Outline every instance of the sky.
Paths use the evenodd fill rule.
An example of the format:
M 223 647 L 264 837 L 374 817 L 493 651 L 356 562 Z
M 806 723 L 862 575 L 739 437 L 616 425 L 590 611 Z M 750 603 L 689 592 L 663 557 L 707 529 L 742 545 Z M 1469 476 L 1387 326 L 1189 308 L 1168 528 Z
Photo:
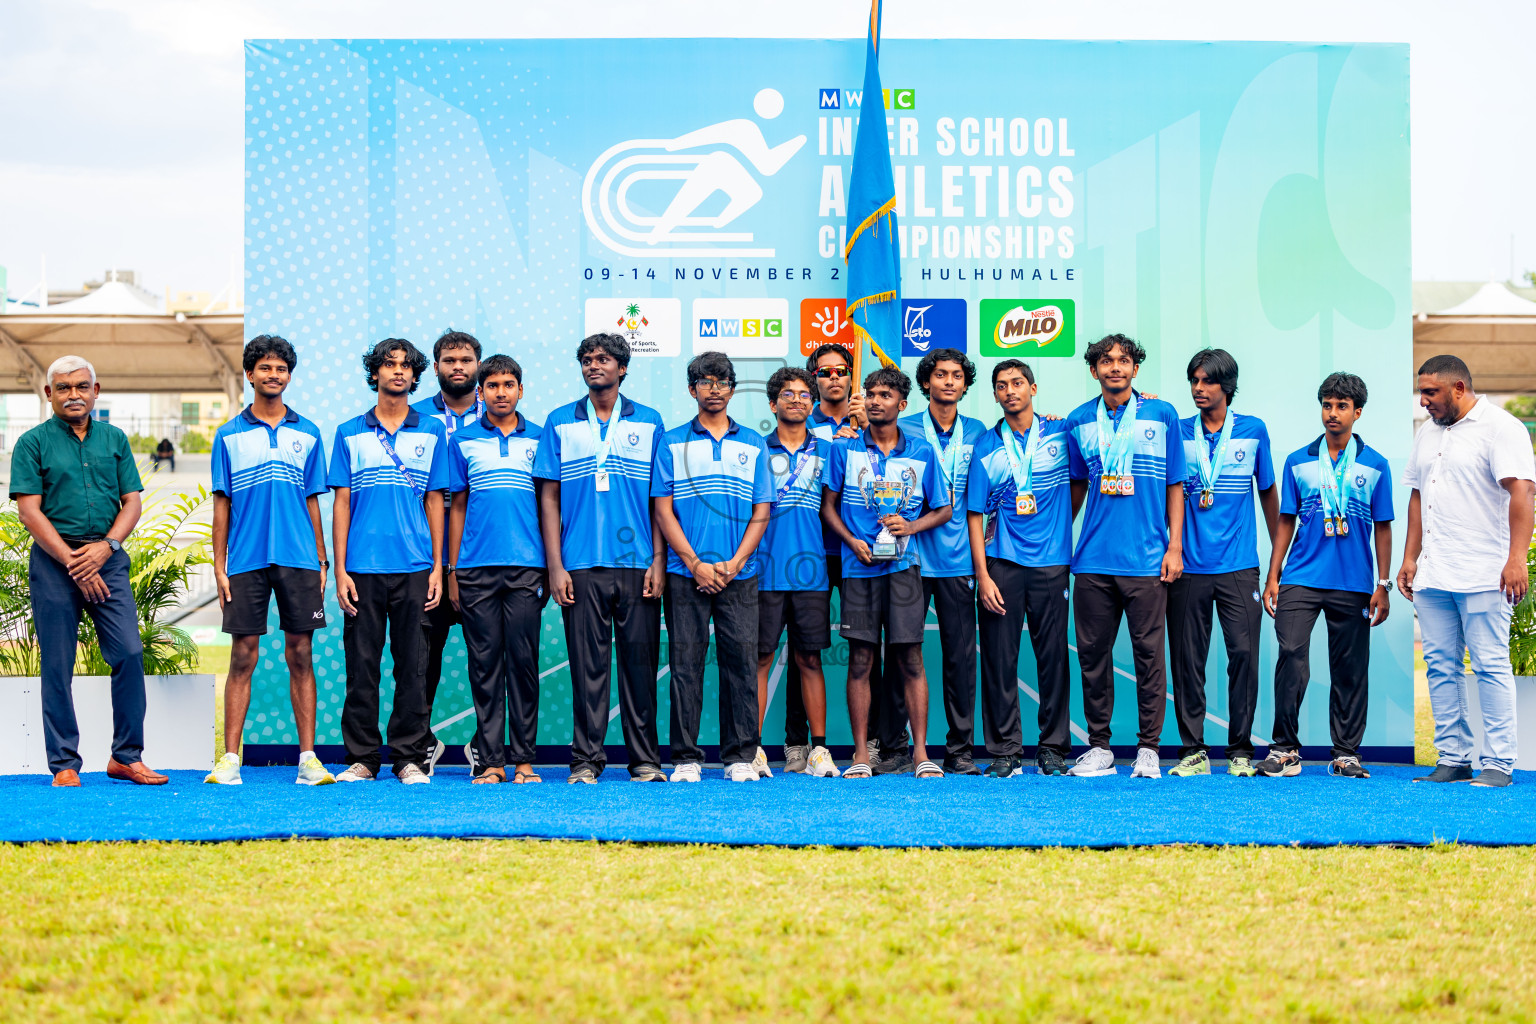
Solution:
M 0 265 L 8 268 L 13 297 L 37 284 L 44 257 L 50 289 L 72 288 L 112 267 L 137 270 L 148 288 L 219 292 L 237 269 L 242 236 L 244 38 L 401 38 L 757 36 L 830 38 L 863 36 L 868 0 L 643 0 L 566 0 L 557 4 L 502 0 L 260 0 L 0 0 Z M 916 0 L 887 0 L 883 22 L 887 37 L 1272 40 L 1410 43 L 1413 269 L 1415 280 L 1501 280 L 1536 268 L 1536 130 L 1529 48 L 1536 35 L 1536 8 L 1528 3 L 1312 0 L 1272 6 L 1215 2 L 974 0 L 961 4 Z

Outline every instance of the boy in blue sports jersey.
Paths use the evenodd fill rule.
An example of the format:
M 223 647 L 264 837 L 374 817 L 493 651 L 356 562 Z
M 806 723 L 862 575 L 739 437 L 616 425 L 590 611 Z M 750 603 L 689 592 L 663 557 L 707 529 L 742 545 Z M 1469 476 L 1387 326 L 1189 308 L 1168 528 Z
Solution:
M 588 391 L 585 397 L 555 410 L 546 420 L 534 466 L 551 595 L 563 610 L 572 685 L 573 735 L 569 784 L 594 784 L 607 763 L 603 743 L 609 724 L 611 651 L 617 636 L 620 715 L 632 782 L 663 782 L 656 723 L 661 598 L 666 584 L 666 553 L 661 533 L 653 528 L 652 469 L 664 427 L 659 414 L 619 393 L 632 354 L 626 340 L 618 334 L 594 334 L 582 340 L 576 353 Z
M 821 652 L 831 647 L 829 561 L 822 548 L 823 526 L 820 514 L 824 469 L 831 450 L 830 441 L 811 434 L 805 425 L 812 408 L 815 380 L 808 371 L 784 366 L 769 378 L 765 390 L 777 423 L 776 430 L 765 438 L 774 495 L 769 521 L 759 548 L 759 615 L 757 679 L 759 729 L 769 702 L 768 685 L 776 650 L 787 626 L 789 646 L 786 665 L 799 671 L 787 674 L 787 687 L 800 687 L 809 749 L 793 769 L 818 777 L 837 777 L 840 773 L 826 746 L 826 695 Z M 793 770 L 788 755 L 785 770 Z
M 766 528 L 773 495 L 768 455 L 760 435 L 730 418 L 726 411 L 737 380 L 732 362 L 721 352 L 703 352 L 686 367 L 689 391 L 699 405 L 696 417 L 664 434 L 652 483 L 656 523 L 670 547 L 664 603 L 670 639 L 672 782 L 699 782 L 704 753 L 697 741 L 703 701 L 703 679 L 713 621 L 719 680 L 720 755 L 728 779 L 742 783 L 772 776 L 759 740 L 756 689 L 759 561 L 755 554 Z
M 473 335 L 449 328 L 433 344 L 433 368 L 439 387 L 438 393 L 413 403 L 412 408 L 423 416 L 435 418 L 442 423 L 449 442 L 460 428 L 475 424 L 484 413 L 477 386 L 479 364 L 482 352 L 481 345 Z M 440 684 L 444 654 L 451 628 L 461 622 L 459 612 L 449 600 L 443 600 L 426 615 L 425 678 L 425 699 L 430 713 Z M 434 737 L 430 742 L 433 749 L 426 762 L 429 775 L 447 748 Z M 465 753 L 474 773 L 476 767 L 473 744 L 465 744 Z M 445 492 L 445 502 L 452 499 Z
M 406 785 L 431 782 L 424 765 L 430 755 L 430 708 L 424 700 L 423 616 L 440 602 L 444 505 L 441 492 L 448 487 L 446 437 L 442 424 L 411 409 L 408 401 L 428 363 L 424 355 L 405 339 L 391 338 L 379 342 L 362 358 L 368 384 L 379 396 L 375 408 L 337 426 L 328 483 L 334 492 L 333 521 L 337 597 L 343 611 L 347 683 L 341 726 L 350 766 L 336 778 L 344 783 L 375 780 L 380 766 L 379 698 L 380 666 L 387 627 L 395 686 L 387 734 L 396 777 Z
M 312 632 L 325 626 L 324 601 L 327 561 L 318 497 L 327 491 L 323 445 L 318 427 L 285 405 L 283 395 L 298 361 L 292 345 L 281 337 L 262 334 L 244 346 L 243 366 L 254 393 L 252 404 L 218 429 L 213 444 L 213 561 L 225 633 L 232 635 L 229 672 L 224 693 L 225 750 L 204 782 L 239 785 L 243 728 L 250 701 L 252 675 L 259 656 L 260 637 L 267 632 L 269 600 L 275 593 L 289 674 L 289 689 L 300 750 L 297 784 L 322 785 L 336 781 L 314 754 L 317 695 L 312 662 Z
M 822 517 L 843 543 L 842 635 L 850 644 L 847 696 L 856 757 L 844 778 L 871 778 L 867 747 L 871 701 L 871 670 L 884 633 L 887 665 L 894 663 L 901 677 L 912 729 L 916 777 L 943 777 L 943 768 L 926 758 L 926 735 L 928 692 L 921 649 L 926 611 L 914 537 L 951 520 L 950 498 L 934 453 L 926 441 L 903 430 L 897 422 L 911 388 L 910 377 L 891 366 L 871 372 L 864 380 L 867 427 L 854 438 L 840 439 L 833 446 L 823 493 Z
M 1164 643 L 1167 587 L 1182 574 L 1183 484 L 1186 472 L 1178 415 L 1169 403 L 1143 396 L 1132 387 L 1146 351 L 1130 338 L 1114 333 L 1088 346 L 1084 359 L 1101 389 L 1100 396 L 1076 408 L 1066 420 L 1074 515 L 1082 507 L 1083 522 L 1071 565 L 1075 580 L 1073 609 L 1090 746 L 1067 773 L 1076 776 L 1099 776 L 1117 773 L 1110 745 L 1114 692 L 1113 648 L 1122 617 L 1127 619 L 1134 653 L 1138 715 L 1138 749 L 1132 777 L 1161 777 L 1158 747 L 1164 721 L 1166 684 Z
M 1279 653 L 1275 671 L 1275 721 L 1268 756 L 1257 766 L 1258 774 L 1274 777 L 1300 774 L 1299 711 L 1309 680 L 1311 638 L 1319 611 L 1327 623 L 1330 671 L 1329 721 L 1332 744 L 1331 774 L 1351 778 L 1370 778 L 1358 755 L 1367 721 L 1370 629 L 1386 620 L 1389 610 L 1391 537 L 1394 515 L 1389 464 L 1352 431 L 1368 398 L 1366 384 L 1356 375 L 1334 372 L 1317 390 L 1325 433 L 1287 458 L 1281 476 L 1280 516 L 1262 601 L 1274 620 Z
M 927 352 L 916 369 L 916 383 L 929 404 L 926 410 L 905 416 L 899 422 L 904 430 L 923 437 L 934 451 L 947 484 L 952 512 L 951 520 L 916 536 L 926 606 L 931 602 L 936 612 L 942 656 L 942 696 L 947 725 L 944 767 L 949 774 L 980 775 L 972 756 L 977 675 L 977 621 L 975 581 L 966 510 L 967 479 L 975 448 L 986 428 L 980 420 L 958 413 L 958 403 L 976 380 L 976 366 L 961 352 L 950 347 Z
M 1032 407 L 1037 388 L 1031 367 L 1017 359 L 1003 359 L 992 368 L 993 393 L 1005 416 L 976 442 L 967 483 L 968 531 L 979 609 L 984 739 L 993 760 L 984 774 L 1003 779 L 1024 771 L 1017 663 L 1026 618 L 1037 670 L 1038 731 L 1036 763 L 1041 775 L 1064 775 L 1070 747 L 1070 682 L 1068 660 L 1068 594 L 1073 514 L 1065 422 L 1042 418 Z
M 1238 364 L 1226 350 L 1206 348 L 1193 355 L 1186 369 L 1197 414 L 1180 421 L 1188 474 L 1185 483 L 1184 573 L 1168 587 L 1168 640 L 1175 714 L 1180 735 L 1180 762 L 1169 773 L 1177 777 L 1211 774 L 1208 750 L 1202 734 L 1206 712 L 1206 665 L 1211 639 L 1212 605 L 1219 616 L 1228 659 L 1228 774 L 1247 778 L 1255 774 L 1251 733 L 1257 698 L 1261 611 L 1254 493 L 1256 489 L 1272 547 L 1280 508 L 1266 425 L 1259 418 L 1231 412 L 1230 403 L 1237 390 Z
M 514 783 L 542 782 L 531 766 L 536 755 L 539 690 L 539 635 L 542 610 L 547 600 L 544 551 L 532 472 L 542 429 L 516 410 L 522 394 L 522 367 L 508 355 L 494 355 L 479 364 L 476 377 L 485 410 L 480 419 L 456 430 L 449 441 L 450 484 L 453 495 L 449 516 L 446 575 L 449 601 L 461 614 L 477 727 L 472 762 L 475 783 L 505 783 L 508 756 L 515 765 Z

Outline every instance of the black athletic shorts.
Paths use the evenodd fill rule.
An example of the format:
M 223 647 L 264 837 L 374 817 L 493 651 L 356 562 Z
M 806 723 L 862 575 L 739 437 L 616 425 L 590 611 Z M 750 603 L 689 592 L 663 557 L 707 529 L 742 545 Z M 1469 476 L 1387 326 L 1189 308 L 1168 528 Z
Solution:
M 759 654 L 774 653 L 787 625 L 790 649 L 798 651 L 821 651 L 831 647 L 830 614 L 830 591 L 760 591 L 758 592 Z
M 883 628 L 887 644 L 922 643 L 927 603 L 919 566 L 911 566 L 897 572 L 874 577 L 844 577 L 841 586 L 841 635 L 846 639 L 879 644 Z
M 229 576 L 231 598 L 223 610 L 222 630 L 229 635 L 263 635 L 267 632 L 269 599 L 276 593 L 280 626 L 284 632 L 305 633 L 326 627 L 321 571 L 271 565 L 264 568 Z

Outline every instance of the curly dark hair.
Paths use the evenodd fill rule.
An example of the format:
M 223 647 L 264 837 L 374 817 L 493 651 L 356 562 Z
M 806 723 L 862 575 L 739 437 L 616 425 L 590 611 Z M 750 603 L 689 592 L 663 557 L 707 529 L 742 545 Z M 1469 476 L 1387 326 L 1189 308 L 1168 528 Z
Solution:
M 916 370 L 916 382 L 924 398 L 929 397 L 929 383 L 933 372 L 940 361 L 949 361 L 958 364 L 963 370 L 967 390 L 974 384 L 977 377 L 977 368 L 962 351 L 952 348 L 941 348 L 930 352 L 923 357 Z
M 902 399 L 906 400 L 910 393 L 912 382 L 908 375 L 896 367 L 882 367 L 871 372 L 864 378 L 863 387 L 866 392 L 876 386 L 884 385 L 895 389 Z
M 439 360 L 444 349 L 467 348 L 472 350 L 477 361 L 482 357 L 482 350 L 481 343 L 471 334 L 449 328 L 434 343 L 432 356 L 434 361 Z
M 707 377 L 713 376 L 717 380 L 727 381 L 734 389 L 737 379 L 733 363 L 724 353 L 717 351 L 706 351 L 693 358 L 686 369 L 688 387 L 695 387 Z
M 285 339 L 277 335 L 265 334 L 251 339 L 244 348 L 242 361 L 245 372 L 252 372 L 262 357 L 271 355 L 284 360 L 290 373 L 297 367 L 298 359 L 294 347 Z
M 401 338 L 386 338 L 375 345 L 363 355 L 362 360 L 368 385 L 372 391 L 378 391 L 378 373 L 390 355 L 398 351 L 403 353 L 405 359 L 413 371 L 413 380 L 409 392 L 414 393 L 419 385 L 422 377 L 429 365 L 428 358 L 409 341 Z
M 581 341 L 576 352 L 578 362 L 584 356 L 600 350 L 612 356 L 621 368 L 627 368 L 631 358 L 631 350 L 627 341 L 622 335 L 607 333 L 589 335 Z
M 488 378 L 495 375 L 511 374 L 521 387 L 523 380 L 523 372 L 519 363 L 511 357 L 503 354 L 494 354 L 481 362 L 477 374 L 477 383 L 483 386 Z
M 1328 376 L 1319 387 L 1317 395 L 1320 404 L 1325 398 L 1346 399 L 1351 401 L 1355 409 L 1364 409 L 1368 395 L 1367 387 L 1363 379 L 1356 375 L 1342 372 L 1336 372 Z
M 1109 354 L 1115 345 L 1119 345 L 1132 360 L 1134 365 L 1139 366 L 1145 361 L 1147 354 L 1145 349 L 1135 341 L 1122 334 L 1117 333 L 1106 336 L 1090 345 L 1084 354 L 1085 361 L 1090 368 L 1096 368 L 1100 360 Z
M 846 346 L 834 343 L 825 343 L 818 346 L 806 360 L 806 370 L 814 375 L 821 357 L 828 354 L 840 354 L 851 368 L 853 360 L 850 352 Z
M 797 367 L 786 366 L 779 369 L 771 375 L 766 384 L 766 393 L 769 403 L 776 403 L 785 386 L 791 381 L 798 381 L 806 385 L 814 398 L 816 394 L 815 378 L 810 373 Z

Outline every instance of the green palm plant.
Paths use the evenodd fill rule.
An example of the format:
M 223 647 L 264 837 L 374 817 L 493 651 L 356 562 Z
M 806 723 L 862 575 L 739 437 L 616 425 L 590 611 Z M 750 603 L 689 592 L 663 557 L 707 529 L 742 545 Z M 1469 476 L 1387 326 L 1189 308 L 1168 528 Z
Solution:
M 1527 597 L 1517 605 L 1513 612 L 1510 629 L 1510 658 L 1514 674 L 1523 676 L 1536 675 L 1536 599 L 1532 595 L 1532 590 L 1528 589 Z M 1529 584 L 1532 589 L 1536 589 L 1536 542 L 1527 553 L 1527 568 Z
M 185 631 L 160 620 L 187 591 L 191 572 L 197 566 L 211 563 L 211 527 L 189 521 L 210 499 L 206 486 L 195 491 L 148 503 L 139 525 L 123 546 L 130 558 L 130 580 L 137 608 L 145 671 L 149 675 L 185 674 L 196 667 L 199 650 Z M 30 606 L 30 592 L 27 568 L 31 542 L 13 503 L 0 506 L 0 674 L 30 676 L 40 674 L 40 657 Z M 111 672 L 100 651 L 92 619 L 84 615 L 80 628 L 76 675 L 104 675 Z M 175 547 L 178 535 L 191 535 L 192 541 Z

